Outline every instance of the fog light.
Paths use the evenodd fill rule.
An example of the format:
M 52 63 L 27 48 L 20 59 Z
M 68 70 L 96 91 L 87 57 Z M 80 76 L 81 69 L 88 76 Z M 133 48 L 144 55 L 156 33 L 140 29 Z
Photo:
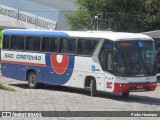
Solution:
M 123 85 L 120 84 L 119 86 L 121 87 Z
M 151 86 L 156 86 L 155 82 L 154 84 L 151 84 Z

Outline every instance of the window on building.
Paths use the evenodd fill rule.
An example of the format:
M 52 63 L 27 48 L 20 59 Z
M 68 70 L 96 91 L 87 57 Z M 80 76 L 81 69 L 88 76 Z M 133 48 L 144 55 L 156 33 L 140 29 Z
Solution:
M 7 9 L 1 8 L 0 6 L 0 14 L 7 15 Z
M 37 20 L 37 25 L 42 27 L 45 28 L 46 26 L 46 22 L 42 20 L 38 19 Z
M 47 29 L 55 29 L 56 25 L 52 23 L 48 22 L 47 23 Z
M 26 21 L 27 17 L 26 15 L 19 13 L 18 14 L 18 19 L 24 21 Z
M 8 16 L 15 18 L 17 18 L 17 12 L 11 11 L 13 10 L 8 10 Z
M 28 16 L 27 18 L 27 22 L 32 24 L 36 24 L 36 18 Z

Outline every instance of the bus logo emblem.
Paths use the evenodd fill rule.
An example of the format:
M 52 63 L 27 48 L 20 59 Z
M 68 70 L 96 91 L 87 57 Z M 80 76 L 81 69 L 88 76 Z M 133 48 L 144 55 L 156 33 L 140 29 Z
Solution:
M 66 55 L 58 55 L 52 54 L 51 57 L 51 63 L 52 67 L 57 74 L 63 74 L 66 70 L 68 66 L 69 61 L 69 57 Z

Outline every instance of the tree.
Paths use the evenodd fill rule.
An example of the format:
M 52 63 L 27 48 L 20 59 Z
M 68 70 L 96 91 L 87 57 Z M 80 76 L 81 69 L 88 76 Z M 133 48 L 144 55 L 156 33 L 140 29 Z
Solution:
M 66 16 L 67 20 L 67 22 L 70 26 L 72 30 L 82 30 L 87 28 L 88 29 L 92 29 L 96 22 L 94 21 L 95 15 L 102 15 L 104 16 L 100 16 L 101 24 L 101 29 L 108 29 L 109 25 L 108 17 L 113 19 L 111 27 L 113 31 L 118 31 L 139 32 L 152 30 L 159 29 L 160 27 L 160 1 L 158 0 L 75 0 L 76 5 L 77 4 L 79 8 L 75 12 L 71 14 Z M 105 21 L 102 20 L 107 20 Z
M 89 24 L 90 26 L 90 20 L 89 22 L 90 16 L 86 10 L 82 9 L 78 9 L 78 10 L 70 15 L 71 14 L 66 14 L 66 16 L 68 19 L 67 23 L 69 24 L 72 30 L 75 30 L 88 29 Z

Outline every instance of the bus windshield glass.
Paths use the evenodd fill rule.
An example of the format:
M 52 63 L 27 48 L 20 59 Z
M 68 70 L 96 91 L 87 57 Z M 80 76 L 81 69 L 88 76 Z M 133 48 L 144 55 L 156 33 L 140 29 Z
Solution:
M 116 64 L 115 71 L 116 75 L 119 76 L 126 76 L 124 77 L 131 76 L 140 76 L 144 77 L 145 76 L 149 76 L 156 75 L 156 60 L 155 53 L 154 42 L 152 41 L 119 41 L 115 43 L 115 48 L 116 50 L 115 55 L 116 59 L 115 64 Z

